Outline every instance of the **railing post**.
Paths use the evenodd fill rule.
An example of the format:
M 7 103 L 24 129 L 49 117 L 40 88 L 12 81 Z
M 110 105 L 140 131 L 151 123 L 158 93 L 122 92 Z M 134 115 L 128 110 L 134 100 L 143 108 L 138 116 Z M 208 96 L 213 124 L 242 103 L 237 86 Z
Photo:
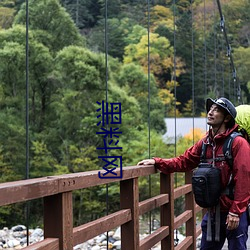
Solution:
M 169 234 L 166 238 L 161 241 L 161 250 L 173 250 L 174 248 L 174 181 L 173 174 L 170 174 L 166 175 L 162 173 L 160 173 L 160 193 L 163 194 L 169 194 L 169 203 L 165 204 L 161 207 L 160 213 L 161 219 L 161 226 L 168 226 L 169 228 Z
M 73 250 L 73 222 L 72 199 L 72 192 L 65 192 L 51 196 L 49 196 L 44 198 L 44 238 L 59 238 L 59 242 L 60 250 Z
M 132 178 L 134 179 L 124 180 L 120 182 L 120 203 L 121 209 L 131 209 L 131 212 L 132 220 L 122 225 L 121 226 L 121 249 L 138 250 L 139 250 L 139 195 L 138 182 L 138 178 Z
M 192 192 L 185 195 L 185 210 L 192 210 L 192 216 L 186 223 L 186 236 L 192 236 L 193 238 L 193 244 L 187 249 L 190 250 L 195 250 L 196 248 L 196 210 L 195 212 L 196 207 L 194 198 L 193 193 L 194 192 Z M 186 172 L 185 175 L 185 183 L 187 184 L 191 184 L 191 182 L 192 172 Z

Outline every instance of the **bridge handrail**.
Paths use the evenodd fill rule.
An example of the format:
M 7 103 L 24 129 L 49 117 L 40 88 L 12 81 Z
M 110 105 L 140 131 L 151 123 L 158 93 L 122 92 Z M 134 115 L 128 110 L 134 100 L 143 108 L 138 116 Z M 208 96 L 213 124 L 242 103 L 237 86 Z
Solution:
M 160 173 L 160 194 L 143 201 L 139 202 L 139 189 L 138 178 L 142 176 L 147 176 L 157 173 L 156 169 L 152 166 L 131 166 L 129 167 L 123 167 L 123 179 L 110 178 L 104 179 L 99 178 L 98 170 L 92 171 L 30 179 L 26 180 L 22 180 L 0 184 L 0 206 L 23 202 L 39 198 L 43 198 L 44 202 L 44 240 L 38 243 L 33 244 L 23 249 L 70 250 L 76 245 L 86 241 L 102 233 L 113 229 L 118 226 L 121 226 L 121 241 L 122 249 L 141 250 L 146 250 L 154 246 L 157 242 L 161 241 L 161 250 L 174 249 L 174 230 L 184 224 L 186 225 L 186 238 L 175 249 L 196 249 L 196 239 L 200 232 L 200 227 L 196 227 L 196 213 L 201 210 L 194 202 L 190 181 L 191 173 L 185 173 L 186 184 L 181 187 L 174 189 L 174 183 L 173 174 L 167 175 Z M 72 191 L 110 183 L 113 182 L 120 182 L 120 210 L 96 220 L 73 228 L 73 212 Z M 139 239 L 139 216 L 160 206 L 161 222 L 160 228 L 142 240 Z M 174 200 L 183 195 L 185 196 L 185 212 L 174 218 Z
M 29 179 L 10 182 L 4 183 L 0 183 L 0 206 L 41 198 L 48 196 L 70 191 L 87 188 L 104 184 L 107 184 L 120 181 L 122 179 L 103 179 L 99 178 L 98 174 L 99 170 L 94 171 L 80 172 L 77 173 L 60 175 Z M 140 176 L 147 176 L 156 173 L 155 167 L 151 166 L 146 166 L 142 167 L 135 166 L 123 167 L 123 176 L 122 180 L 128 180 L 126 179 L 136 178 Z M 113 171 L 115 173 L 119 171 Z

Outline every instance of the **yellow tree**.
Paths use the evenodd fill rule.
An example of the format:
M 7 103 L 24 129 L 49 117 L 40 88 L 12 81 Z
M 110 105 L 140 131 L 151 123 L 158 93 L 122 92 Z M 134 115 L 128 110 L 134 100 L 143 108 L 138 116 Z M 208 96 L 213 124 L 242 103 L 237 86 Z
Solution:
M 151 31 L 155 31 L 159 26 L 163 26 L 166 27 L 171 30 L 174 30 L 173 13 L 170 9 L 164 6 L 159 5 L 155 5 L 157 6 L 152 7 L 150 14 L 151 30 Z
M 147 72 L 149 63 L 150 65 L 150 70 L 155 76 L 159 75 L 165 71 L 170 71 L 173 67 L 173 62 L 172 58 L 173 52 L 173 48 L 170 44 L 169 40 L 165 37 L 161 37 L 155 33 L 151 33 L 148 35 L 143 35 L 140 40 L 138 44 L 132 44 L 128 45 L 125 49 L 124 63 L 129 63 L 133 62 L 142 66 L 145 72 Z M 150 43 L 149 52 L 148 49 L 148 43 Z M 149 42 L 147 41 L 149 36 Z M 147 57 L 149 53 L 149 58 Z M 150 59 L 149 61 L 148 63 L 148 59 Z
M 133 43 L 128 45 L 125 49 L 124 64 L 132 63 L 139 64 L 143 69 L 146 74 L 150 68 L 150 72 L 155 76 L 157 84 L 160 90 L 159 95 L 161 99 L 166 105 L 174 103 L 174 97 L 172 93 L 174 84 L 178 87 L 178 83 L 174 79 L 174 75 L 179 76 L 184 70 L 184 64 L 180 58 L 176 58 L 175 65 L 174 63 L 173 48 L 167 38 L 163 37 L 158 34 L 154 33 L 149 33 L 149 35 L 143 35 L 138 43 Z M 171 112 L 173 112 L 173 106 L 170 105 Z
M 177 101 L 174 97 L 174 88 L 179 86 L 179 83 L 172 80 L 173 81 L 167 81 L 165 85 L 167 87 L 165 88 L 161 88 L 158 93 L 161 100 L 165 105 L 166 107 L 166 113 L 167 117 L 180 117 L 181 115 L 179 110 L 178 109 L 180 102 Z
M 160 35 L 155 33 L 151 33 L 148 35 L 143 35 L 138 43 L 134 44 L 130 44 L 125 48 L 125 52 L 124 61 L 125 64 L 133 62 L 142 66 L 145 72 L 147 72 L 150 66 L 150 72 L 154 74 L 157 80 L 159 87 L 165 87 L 166 80 L 173 80 L 173 75 L 178 76 L 184 72 L 184 64 L 180 58 L 175 58 L 175 66 L 174 63 L 173 48 L 170 44 L 169 40 L 167 38 L 159 36 Z
M 13 1 L 6 0 L 2 0 L 0 3 L 0 29 L 6 29 L 11 27 L 14 17 L 15 12 L 14 5 L 13 7 L 14 3 Z M 12 8 L 10 7 L 11 5 L 12 7 Z

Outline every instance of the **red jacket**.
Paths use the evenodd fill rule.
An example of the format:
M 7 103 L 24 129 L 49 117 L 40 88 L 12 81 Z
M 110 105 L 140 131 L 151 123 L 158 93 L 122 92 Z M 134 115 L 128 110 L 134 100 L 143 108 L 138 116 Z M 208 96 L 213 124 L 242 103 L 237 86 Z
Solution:
M 235 186 L 234 187 L 234 200 L 230 200 L 224 193 L 220 199 L 221 211 L 226 212 L 230 211 L 231 212 L 240 215 L 246 210 L 248 202 L 250 201 L 250 144 L 245 139 L 238 135 L 234 140 L 232 145 L 233 165 L 233 178 Z M 206 159 L 213 159 L 213 144 L 214 146 L 215 157 L 223 157 L 223 146 L 225 139 L 229 134 L 238 129 L 238 125 L 235 125 L 232 129 L 228 129 L 225 133 L 216 135 L 213 140 L 210 136 L 210 130 L 206 135 L 206 136 L 184 152 L 185 153 L 178 157 L 169 159 L 154 158 L 156 167 L 163 173 L 184 172 L 189 171 L 197 167 L 200 162 L 200 157 L 202 149 L 202 145 L 203 141 L 210 144 L 207 147 Z M 221 183 L 223 190 L 227 185 L 230 178 L 231 171 L 226 161 L 215 162 L 215 166 L 221 169 Z

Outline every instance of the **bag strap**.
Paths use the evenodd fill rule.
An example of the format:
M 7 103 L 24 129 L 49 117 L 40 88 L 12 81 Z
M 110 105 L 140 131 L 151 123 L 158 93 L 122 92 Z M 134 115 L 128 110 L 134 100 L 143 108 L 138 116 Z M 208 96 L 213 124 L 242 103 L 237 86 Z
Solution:
M 242 136 L 242 134 L 238 132 L 233 132 L 227 137 L 225 142 L 223 146 L 223 152 L 225 159 L 229 165 L 229 166 L 232 171 L 233 165 L 232 147 L 232 143 L 234 139 L 238 136 Z M 215 241 L 220 241 L 220 204 L 218 204 L 215 208 Z M 208 241 L 212 241 L 211 219 L 211 208 L 208 208 L 207 230 L 207 236 L 206 240 Z M 207 144 L 205 144 L 204 141 L 202 145 L 201 162 L 204 162 L 206 158 L 205 155 L 206 157 Z
M 202 150 L 200 158 L 200 162 L 205 162 L 206 158 L 207 144 L 203 142 L 202 145 Z
M 211 208 L 208 208 L 207 215 L 208 216 L 207 219 L 207 230 L 206 241 L 212 241 L 212 233 L 211 218 Z
M 220 240 L 220 203 L 216 206 L 215 219 L 215 241 L 219 242 Z
M 225 159 L 227 162 L 230 168 L 230 169 L 232 173 L 233 167 L 233 163 L 232 148 L 232 144 L 234 139 L 238 136 L 242 136 L 242 134 L 238 132 L 233 132 L 227 137 L 225 142 L 223 146 L 223 152 Z M 231 199 L 233 200 L 234 198 L 234 185 L 232 179 L 232 175 L 231 173 L 230 177 L 229 181 L 225 190 L 224 193 L 225 194 Z
M 238 136 L 242 136 L 242 134 L 238 132 L 234 132 L 232 133 L 227 137 L 225 142 L 223 146 L 223 152 L 225 159 L 227 162 L 231 170 L 232 170 L 233 166 L 233 162 L 232 149 L 232 144 L 234 139 Z
M 232 170 L 233 166 L 232 146 L 233 140 L 238 136 L 243 136 L 242 133 L 238 132 L 232 132 L 226 139 L 223 146 L 223 152 L 225 159 L 227 162 L 231 170 Z M 202 145 L 202 150 L 201 154 L 200 159 L 201 162 L 205 162 L 207 160 L 206 158 L 207 144 L 203 142 Z M 217 161 L 224 160 L 223 158 L 216 158 L 213 160 Z

